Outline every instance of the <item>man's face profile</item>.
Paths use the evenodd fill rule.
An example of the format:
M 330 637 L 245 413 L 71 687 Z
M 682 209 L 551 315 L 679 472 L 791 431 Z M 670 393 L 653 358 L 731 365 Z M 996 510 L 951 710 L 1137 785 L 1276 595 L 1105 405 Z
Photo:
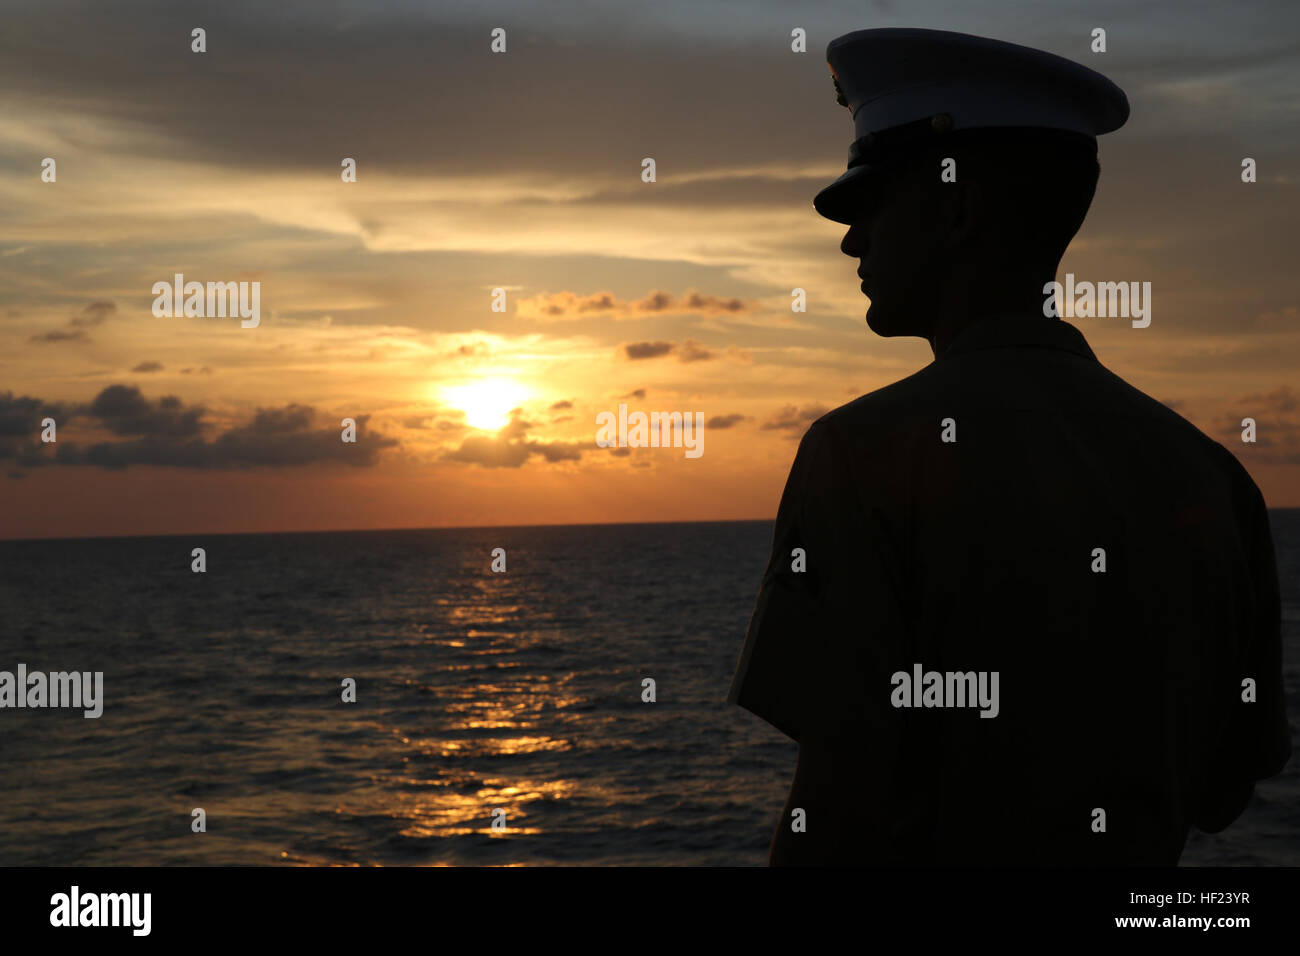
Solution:
M 872 331 L 883 337 L 906 335 L 928 337 L 935 320 L 940 289 L 950 248 L 951 224 L 947 203 L 909 167 L 888 177 L 861 198 L 852 224 L 841 244 L 842 252 L 859 260 L 858 274 L 862 280 L 862 291 L 871 301 L 865 320 Z
M 871 305 L 865 318 L 870 329 L 881 337 L 916 336 L 939 342 L 982 314 L 999 312 L 1040 313 L 1043 283 L 1052 281 L 1062 254 L 1081 224 L 1092 199 L 1098 172 L 1094 142 L 1034 131 L 1020 134 L 998 133 L 911 157 L 892 169 L 874 171 L 852 207 L 852 224 L 840 244 L 843 253 L 859 260 L 858 274 Z M 940 159 L 950 148 L 959 172 L 957 181 L 940 181 Z

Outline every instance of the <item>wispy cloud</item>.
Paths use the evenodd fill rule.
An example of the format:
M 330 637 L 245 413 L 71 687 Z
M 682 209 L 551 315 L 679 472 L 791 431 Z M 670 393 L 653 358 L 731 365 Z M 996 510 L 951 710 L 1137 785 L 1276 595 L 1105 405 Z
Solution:
M 757 311 L 759 306 L 735 297 L 722 297 L 704 294 L 692 290 L 678 297 L 663 291 L 653 291 L 641 299 L 620 300 L 611 293 L 603 292 L 581 295 L 568 291 L 541 294 L 521 299 L 516 306 L 519 317 L 546 320 L 563 320 L 596 316 L 614 319 L 642 319 L 665 314 L 737 315 Z

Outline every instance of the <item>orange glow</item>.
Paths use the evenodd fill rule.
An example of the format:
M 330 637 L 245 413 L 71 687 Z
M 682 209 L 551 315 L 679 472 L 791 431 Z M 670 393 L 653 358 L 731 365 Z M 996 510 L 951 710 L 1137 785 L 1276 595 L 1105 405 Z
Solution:
M 529 390 L 515 381 L 506 378 L 492 377 L 457 386 L 446 387 L 442 389 L 441 397 L 454 407 L 464 412 L 466 420 L 472 428 L 494 431 L 508 425 L 511 411 L 532 395 Z

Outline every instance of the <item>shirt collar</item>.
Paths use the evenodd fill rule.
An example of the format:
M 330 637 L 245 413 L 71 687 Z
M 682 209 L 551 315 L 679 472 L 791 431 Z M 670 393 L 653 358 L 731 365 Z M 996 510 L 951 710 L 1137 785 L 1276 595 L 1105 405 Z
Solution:
M 1006 316 L 986 318 L 962 330 L 937 360 L 981 349 L 1016 347 L 1054 348 L 1069 352 L 1094 361 L 1098 361 L 1081 332 L 1071 324 L 1059 318 L 1043 317 Z

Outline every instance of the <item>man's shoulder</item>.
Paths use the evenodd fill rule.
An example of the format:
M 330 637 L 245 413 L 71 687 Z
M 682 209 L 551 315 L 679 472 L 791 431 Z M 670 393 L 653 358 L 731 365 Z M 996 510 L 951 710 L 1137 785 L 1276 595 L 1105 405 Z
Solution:
M 1146 427 L 1152 430 L 1150 436 L 1143 436 L 1143 440 L 1171 439 L 1176 437 L 1197 448 L 1216 471 L 1228 478 L 1237 494 L 1259 497 L 1260 493 L 1246 468 L 1227 446 L 1204 431 L 1169 405 L 1149 395 L 1105 367 L 1098 365 L 1098 370 L 1108 384 L 1108 410 L 1118 414 L 1143 419 Z
M 1006 412 L 1014 381 L 1000 375 L 1007 367 L 987 352 L 948 361 L 937 361 L 900 380 L 860 396 L 822 415 L 811 426 L 807 435 L 834 434 L 855 445 L 890 442 L 902 431 L 934 428 L 940 416 L 957 416 L 970 411 Z M 1057 364 L 1052 370 L 1051 401 L 1058 411 L 1068 410 L 1091 420 L 1112 419 L 1116 437 L 1158 443 L 1173 443 L 1187 449 L 1196 448 L 1213 469 L 1228 478 L 1240 494 L 1259 494 L 1255 484 L 1234 453 L 1167 404 L 1147 394 L 1095 360 Z M 996 379 L 1002 387 L 988 390 L 980 383 Z
M 918 428 L 930 428 L 941 418 L 984 408 L 996 409 L 1002 406 L 998 398 L 980 390 L 969 375 L 965 375 L 955 362 L 933 362 L 904 378 L 858 397 L 826 413 L 812 423 L 811 432 L 821 429 L 851 438 L 857 443 L 892 440 L 892 436 Z
M 839 429 L 885 428 L 925 416 L 933 403 L 940 401 L 945 391 L 945 377 L 937 364 L 933 363 L 905 378 L 860 396 L 822 415 L 812 425 Z

